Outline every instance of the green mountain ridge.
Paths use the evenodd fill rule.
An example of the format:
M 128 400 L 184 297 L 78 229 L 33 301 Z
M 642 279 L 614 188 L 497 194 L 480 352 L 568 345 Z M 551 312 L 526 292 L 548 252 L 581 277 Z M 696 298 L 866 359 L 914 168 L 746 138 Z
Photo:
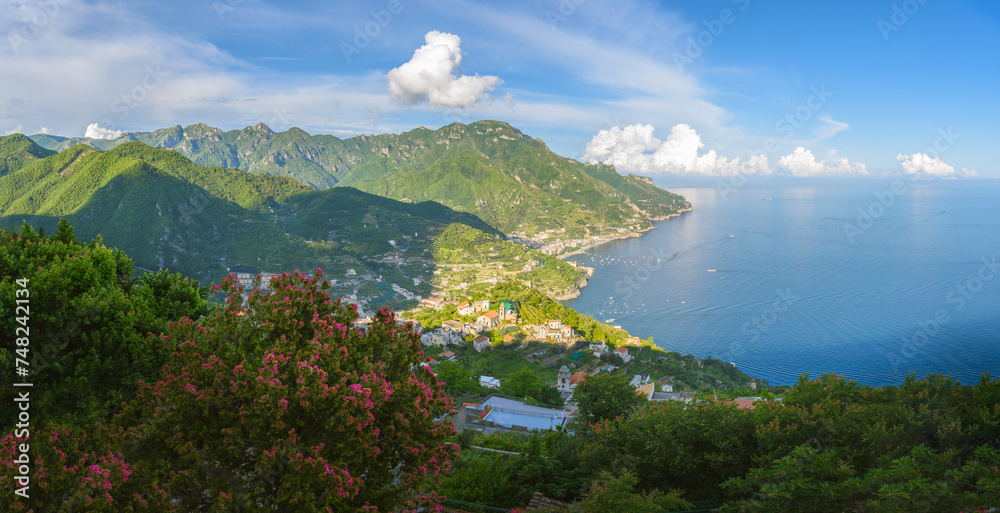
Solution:
M 298 128 L 276 133 L 262 123 L 239 130 L 224 131 L 202 124 L 169 127 L 151 132 L 128 133 L 113 141 L 36 135 L 31 138 L 46 148 L 61 151 L 81 142 L 104 150 L 133 141 L 174 150 L 200 165 L 239 168 L 253 173 L 289 177 L 320 190 L 343 185 L 398 200 L 435 201 L 460 211 L 473 213 L 503 233 L 544 240 L 546 231 L 570 239 L 610 235 L 622 228 L 639 231 L 649 228 L 652 220 L 666 218 L 691 207 L 683 198 L 658 188 L 647 178 L 618 174 L 612 166 L 586 164 L 554 154 L 541 140 L 533 138 L 504 122 L 486 120 L 468 124 L 455 123 L 433 131 L 422 127 L 398 134 L 361 135 L 344 140 L 330 135 L 311 135 Z
M 428 295 L 436 266 L 437 237 L 459 225 L 482 238 L 482 245 L 520 247 L 505 240 L 503 234 L 472 214 L 454 210 L 434 202 L 407 203 L 377 196 L 347 186 L 318 191 L 290 178 L 250 173 L 235 169 L 199 166 L 176 152 L 134 141 L 103 151 L 77 144 L 57 154 L 21 159 L 0 180 L 0 227 L 15 230 L 24 222 L 53 231 L 61 217 L 69 220 L 83 240 L 100 235 L 105 243 L 126 251 L 140 269 L 168 268 L 202 280 L 218 280 L 233 265 L 246 265 L 273 272 L 322 267 L 335 274 L 350 269 L 382 276 L 417 294 Z M 48 154 L 22 135 L 0 138 L 0 150 L 31 156 Z M 563 281 L 552 280 L 552 290 L 570 287 L 578 277 L 564 273 Z
M 0 139 L 0 176 L 19 169 L 28 163 L 56 154 L 56 152 L 42 148 L 27 137 L 20 134 L 14 134 Z

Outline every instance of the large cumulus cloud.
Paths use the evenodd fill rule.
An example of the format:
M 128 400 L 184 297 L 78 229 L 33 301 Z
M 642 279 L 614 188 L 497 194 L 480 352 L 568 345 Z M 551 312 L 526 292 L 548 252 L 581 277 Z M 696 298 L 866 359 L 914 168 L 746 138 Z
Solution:
M 393 100 L 406 104 L 416 104 L 426 102 L 438 107 L 471 107 L 502 83 L 501 78 L 494 76 L 456 76 L 456 72 L 462 62 L 463 56 L 460 45 L 461 41 L 457 35 L 436 31 L 429 31 L 425 36 L 425 44 L 416 50 L 411 60 L 387 73 L 389 91 Z
M 810 150 L 798 146 L 791 154 L 782 157 L 778 162 L 778 167 L 795 176 L 821 176 L 844 175 L 868 175 L 866 164 L 849 162 L 847 158 L 839 157 L 834 157 L 824 160 L 817 160 Z
M 87 127 L 84 137 L 95 139 L 116 139 L 121 136 L 124 132 L 101 127 L 98 123 L 90 123 Z
M 831 156 L 823 160 L 817 159 L 810 150 L 800 147 L 779 159 L 776 170 L 769 165 L 767 153 L 752 155 L 745 160 L 720 156 L 715 150 L 702 151 L 705 146 L 699 134 L 687 124 L 677 124 L 671 130 L 666 140 L 662 141 L 654 136 L 655 126 L 647 124 L 635 124 L 620 128 L 616 126 L 599 132 L 587 145 L 583 160 L 592 163 L 598 162 L 613 165 L 620 171 L 641 174 L 665 174 L 727 176 L 742 174 L 751 175 L 765 175 L 777 172 L 799 176 L 868 175 L 865 164 L 849 162 L 847 158 Z
M 680 174 L 731 175 L 739 173 L 763 174 L 769 172 L 766 154 L 755 155 L 744 161 L 719 156 L 714 149 L 704 153 L 699 152 L 704 146 L 698 133 L 687 124 L 679 124 L 673 127 L 666 140 L 662 141 L 653 135 L 655 126 L 647 124 L 634 124 L 624 128 L 614 127 L 598 132 L 587 145 L 583 160 L 592 163 L 600 162 L 613 165 L 620 171 L 642 174 Z

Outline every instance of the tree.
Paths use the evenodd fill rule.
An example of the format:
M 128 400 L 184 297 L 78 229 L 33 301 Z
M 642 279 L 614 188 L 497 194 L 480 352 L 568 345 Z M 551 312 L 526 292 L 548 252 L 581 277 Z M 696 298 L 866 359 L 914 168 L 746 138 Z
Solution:
M 532 399 L 540 403 L 549 405 L 560 406 L 564 403 L 558 390 L 548 384 L 529 369 L 525 367 L 507 377 L 503 382 L 502 387 L 502 391 L 510 395 Z
M 745 500 L 728 502 L 722 510 L 728 513 L 835 511 L 845 511 L 854 505 L 853 499 L 861 489 L 853 468 L 847 463 L 837 458 L 834 451 L 820 451 L 801 444 L 790 455 L 775 461 L 768 468 L 755 468 L 744 477 L 732 478 L 721 485 L 730 493 L 748 496 Z
M 689 404 L 679 401 L 661 401 L 648 404 L 631 415 L 617 419 L 600 421 L 588 428 L 590 435 L 588 442 L 581 451 L 581 466 L 592 475 L 604 469 L 630 469 L 640 478 L 639 489 L 650 490 L 661 486 L 665 483 L 685 491 L 685 496 L 694 500 L 713 500 L 719 497 L 718 485 L 730 478 L 744 475 L 750 469 L 755 445 L 755 425 L 747 411 L 738 409 L 735 405 L 708 401 Z
M 577 419 L 589 425 L 599 421 L 613 419 L 626 416 L 645 402 L 644 398 L 638 395 L 625 374 L 600 373 L 594 376 L 589 376 L 577 385 L 573 395 L 579 408 L 576 414 Z
M 364 335 L 351 326 L 357 315 L 355 308 L 331 300 L 318 268 L 314 278 L 286 273 L 271 280 L 272 293 L 253 291 L 244 303 L 234 277 L 222 281 L 221 291 L 227 295 L 226 304 L 199 323 L 186 319 L 171 324 L 161 341 L 174 351 L 158 382 L 142 384 L 137 396 L 116 420 L 126 431 L 126 443 L 130 453 L 151 469 L 183 510 L 237 508 L 246 511 L 388 511 L 417 502 L 416 486 L 447 471 L 458 447 L 444 441 L 455 432 L 451 424 L 435 420 L 451 412 L 451 402 L 444 393 L 444 385 L 421 363 L 424 359 L 418 336 L 409 326 L 398 327 L 388 309 L 379 310 Z
M 458 364 L 452 361 L 445 361 L 438 364 L 435 368 L 438 379 L 443 382 L 450 392 L 458 394 L 474 394 L 480 392 L 480 384 L 471 376 L 469 372 Z
M 463 451 L 462 457 L 457 460 L 454 469 L 448 472 L 447 478 L 443 479 L 436 491 L 442 495 L 463 501 L 502 507 L 511 507 L 520 505 L 526 502 L 518 487 L 519 469 L 513 465 L 508 456 L 479 451 Z
M 0 479 L 0 491 L 13 500 L 0 502 L 0 512 L 56 511 L 68 513 L 165 512 L 179 511 L 166 492 L 155 483 L 145 480 L 132 462 L 126 461 L 119 443 L 120 430 L 96 423 L 87 427 L 52 425 L 31 431 L 30 438 L 5 435 L 0 443 L 0 452 L 14 455 L 16 445 L 30 444 L 31 472 L 26 499 L 14 494 L 22 486 L 13 479 Z M 7 476 L 16 476 L 18 463 L 12 458 L 6 458 L 2 464 Z
M 678 490 L 667 493 L 657 490 L 641 493 L 635 492 L 635 487 L 640 480 L 628 470 L 617 476 L 603 470 L 594 481 L 589 492 L 583 500 L 572 509 L 580 513 L 603 513 L 607 512 L 628 513 L 658 513 L 664 511 L 672 511 L 682 508 L 690 508 L 691 504 L 681 498 Z
M 159 344 L 147 341 L 146 333 L 161 333 L 170 320 L 204 315 L 208 312 L 207 291 L 200 289 L 196 282 L 165 271 L 133 278 L 131 261 L 123 252 L 106 247 L 98 239 L 86 244 L 77 241 L 69 224 L 62 219 L 53 237 L 41 237 L 25 223 L 20 234 L 0 230 L 0 332 L 14 334 L 18 327 L 30 334 L 28 346 L 15 346 L 13 338 L 5 337 L 0 348 L 0 373 L 8 383 L 14 381 L 15 357 L 27 361 L 32 390 L 32 415 L 47 422 L 85 424 L 108 417 L 134 396 L 140 379 L 155 379 L 170 353 Z M 0 423 L 7 425 L 12 419 L 4 418 Z
M 880 513 L 889 513 L 899 511 L 959 511 L 973 504 L 969 497 L 958 489 L 956 476 L 961 463 L 953 452 L 936 453 L 924 445 L 920 445 L 912 450 L 909 455 L 894 461 L 887 467 L 874 469 L 865 476 L 863 483 L 866 490 L 873 496 L 863 504 L 865 512 Z

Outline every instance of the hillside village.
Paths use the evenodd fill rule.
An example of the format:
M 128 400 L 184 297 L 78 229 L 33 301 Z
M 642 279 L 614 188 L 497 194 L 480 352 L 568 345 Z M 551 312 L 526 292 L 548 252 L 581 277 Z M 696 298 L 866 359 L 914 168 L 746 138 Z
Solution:
M 470 428 L 488 432 L 521 431 L 535 429 L 553 429 L 568 422 L 574 409 L 573 391 L 580 382 L 599 373 L 620 373 L 626 375 L 636 392 L 650 401 L 693 401 L 700 394 L 711 394 L 722 390 L 751 392 L 757 388 L 757 382 L 736 369 L 734 365 L 713 359 L 700 359 L 660 349 L 617 326 L 601 325 L 612 334 L 608 340 L 595 340 L 580 329 L 558 318 L 530 322 L 517 312 L 520 307 L 529 308 L 519 301 L 427 298 L 397 322 L 412 322 L 421 335 L 421 342 L 432 369 L 445 362 L 454 362 L 467 371 L 478 384 L 479 391 L 458 398 L 461 406 L 454 420 L 459 429 Z M 545 405 L 532 398 L 504 397 L 506 378 L 523 369 L 528 369 L 557 391 L 563 405 Z M 531 312 L 537 320 L 539 312 Z
M 331 295 L 358 307 L 359 317 L 354 326 L 364 331 L 375 309 L 384 304 L 361 296 L 359 292 L 369 290 L 401 295 L 417 307 L 407 311 L 398 309 L 396 319 L 401 325 L 410 322 L 418 333 L 431 368 L 447 360 L 456 363 L 476 377 L 482 395 L 498 392 L 508 376 L 526 367 L 557 390 L 563 402 L 572 403 L 572 391 L 581 380 L 603 372 L 626 373 L 636 391 L 651 400 L 690 400 L 700 393 L 740 390 L 751 392 L 757 388 L 757 381 L 742 373 L 733 364 L 710 358 L 701 359 L 664 350 L 653 345 L 651 338 L 644 340 L 631 335 L 620 326 L 608 325 L 579 314 L 534 290 L 537 303 L 514 300 L 514 292 L 532 290 L 526 284 L 508 281 L 499 286 L 485 281 L 476 296 L 461 296 L 462 290 L 423 298 L 370 273 L 360 274 L 350 268 L 342 278 L 328 278 Z M 255 286 L 266 292 L 275 273 L 253 274 L 251 268 L 234 268 L 236 279 L 248 295 Z M 505 300 L 485 299 L 490 293 L 508 296 Z M 590 334 L 582 327 L 580 323 L 588 323 Z

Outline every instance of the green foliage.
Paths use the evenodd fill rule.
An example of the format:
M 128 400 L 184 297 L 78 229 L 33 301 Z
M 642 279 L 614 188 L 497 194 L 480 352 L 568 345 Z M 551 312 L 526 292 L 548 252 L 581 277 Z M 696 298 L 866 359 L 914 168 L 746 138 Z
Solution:
M 492 458 L 495 473 L 505 475 L 503 491 L 523 486 L 514 496 L 478 495 L 480 503 L 521 508 L 532 490 L 568 502 L 578 499 L 582 486 L 608 478 L 603 472 L 618 476 L 631 473 L 637 480 L 628 490 L 649 493 L 677 488 L 685 499 L 719 501 L 726 492 L 731 498 L 725 511 L 778 511 L 801 512 L 852 511 L 984 511 L 1000 502 L 1000 450 L 996 449 L 997 438 L 980 443 L 991 432 L 999 382 L 985 374 L 975 387 L 963 386 L 949 378 L 933 374 L 922 380 L 910 377 L 899 387 L 869 388 L 829 374 L 816 379 L 803 378 L 789 392 L 785 402 L 764 399 L 752 410 L 738 409 L 733 403 L 671 401 L 645 404 L 630 416 L 595 422 L 594 429 L 522 435 L 462 435 L 463 444 L 516 452 L 519 456 L 474 453 L 476 458 Z M 455 467 L 445 480 L 463 480 L 461 467 Z M 628 503 L 628 493 L 610 495 Z M 603 504 L 604 510 L 617 512 L 620 508 Z M 530 460 L 533 450 L 545 458 Z
M 570 503 L 582 494 L 588 481 L 579 467 L 576 455 L 583 440 L 563 432 L 553 431 L 539 434 L 527 435 L 511 433 L 486 435 L 468 430 L 459 435 L 463 448 L 454 466 L 434 491 L 452 498 L 468 502 L 511 508 L 520 507 L 527 503 L 535 492 L 541 492 L 545 496 Z M 475 449 L 470 446 L 490 448 L 519 454 L 511 455 Z
M 847 463 L 837 458 L 835 451 L 822 451 L 803 445 L 795 448 L 789 455 L 774 462 L 766 468 L 757 468 L 750 471 L 746 477 L 736 477 L 722 485 L 735 493 L 749 494 L 750 498 L 728 505 L 722 511 L 745 513 L 763 512 L 774 513 L 845 511 L 853 504 L 853 498 L 861 491 L 854 469 Z
M 191 161 L 175 151 L 161 148 L 154 148 L 137 141 L 123 144 L 107 151 L 107 155 L 142 161 L 170 175 L 202 188 L 217 198 L 234 203 L 248 210 L 259 210 L 276 202 L 282 202 L 294 195 L 310 191 L 313 189 L 290 178 L 251 174 L 240 170 L 222 167 L 208 169 Z
M 537 403 L 554 406 L 561 406 L 563 402 L 559 391 L 544 381 L 532 371 L 526 368 L 522 369 L 512 374 L 502 381 L 501 392 L 505 394 L 534 400 Z
M 55 152 L 41 147 L 22 134 L 13 134 L 8 136 L 0 137 L 0 176 L 16 171 L 25 165 L 39 159 L 53 155 Z
M 279 255 L 292 263 L 307 255 L 305 244 L 290 241 L 284 232 L 260 214 L 240 207 L 225 192 L 218 195 L 187 180 L 197 181 L 192 173 L 205 177 L 236 173 L 246 175 L 238 171 L 212 170 L 198 166 L 159 168 L 159 151 L 173 154 L 173 159 L 184 159 L 166 150 L 141 149 L 127 144 L 118 151 L 132 150 L 123 156 L 79 146 L 34 163 L 0 178 L 0 227 L 14 228 L 25 219 L 53 230 L 59 217 L 68 219 L 82 238 L 102 234 L 108 244 L 127 251 L 138 267 L 148 269 L 169 268 L 203 278 L 219 278 L 226 272 L 222 257 L 237 262 L 252 262 Z M 303 186 L 286 180 L 291 192 Z M 251 177 L 255 181 L 275 181 L 269 177 Z M 151 158 L 153 164 L 140 159 Z
M 582 513 L 603 513 L 612 511 L 622 513 L 658 513 L 664 511 L 690 507 L 691 505 L 680 497 L 680 492 L 675 490 L 665 493 L 659 490 L 654 490 L 642 493 L 635 492 L 635 487 L 639 480 L 634 474 L 625 470 L 621 475 L 616 476 L 607 472 L 601 472 L 593 483 L 590 490 L 584 500 L 576 505 L 572 510 Z
M 894 461 L 886 467 L 874 469 L 864 477 L 864 489 L 871 491 L 873 496 L 864 502 L 865 511 L 876 513 L 886 513 L 903 510 L 913 512 L 954 512 L 969 504 L 968 498 L 961 493 L 957 485 L 956 475 L 960 462 L 953 451 L 938 453 L 923 445 L 914 448 L 909 455 Z
M 684 491 L 693 500 L 709 500 L 719 498 L 718 485 L 727 479 L 745 474 L 751 467 L 755 445 L 753 421 L 748 414 L 732 405 L 709 402 L 686 404 L 679 401 L 646 403 L 643 408 L 626 418 L 595 423 L 592 435 L 581 455 L 582 464 L 591 476 L 601 469 L 618 468 L 632 470 L 640 479 L 640 489 L 650 490 L 665 482 Z
M 132 262 L 124 253 L 107 248 L 98 240 L 85 244 L 77 242 L 68 223 L 62 219 L 53 237 L 41 237 L 25 224 L 20 234 L 0 230 L 0 331 L 13 334 L 18 327 L 31 331 L 26 355 L 19 354 L 13 338 L 4 338 L 0 351 L 0 371 L 7 382 L 14 382 L 14 358 L 28 360 L 32 387 L 32 414 L 46 422 L 91 423 L 119 410 L 121 403 L 134 397 L 140 379 L 155 379 L 168 355 L 167 348 L 146 340 L 146 334 L 163 332 L 169 322 L 186 317 L 198 317 L 208 312 L 207 293 L 191 280 L 164 272 L 132 279 Z M 29 300 L 18 314 L 16 299 Z M 27 279 L 26 293 L 14 280 Z M 4 418 L 3 425 L 13 425 L 13 418 Z M 18 316 L 27 318 L 23 326 L 16 320 Z
M 407 318 L 419 323 L 425 329 L 433 329 L 440 328 L 445 321 L 459 318 L 456 305 L 446 305 L 440 309 L 426 307 L 413 310 L 406 312 Z
M 590 376 L 576 385 L 573 396 L 579 408 L 576 414 L 576 419 L 588 426 L 596 422 L 628 417 L 633 412 L 646 402 L 645 398 L 639 395 L 631 385 L 628 376 L 621 374 L 601 373 L 594 376 Z
M 541 290 L 534 286 L 528 287 L 521 283 L 511 282 L 497 284 L 484 294 L 484 298 L 489 299 L 494 302 L 507 301 L 515 303 L 517 312 L 522 323 L 527 324 L 543 324 L 554 318 L 571 326 L 584 340 L 603 341 L 618 343 L 630 337 L 629 333 L 624 330 L 617 330 L 611 326 L 597 321 L 590 316 L 583 315 L 557 301 L 550 298 Z
M 465 369 L 457 363 L 450 361 L 445 361 L 436 365 L 434 369 L 439 380 L 445 383 L 446 388 L 450 393 L 457 394 L 477 394 L 481 392 L 481 388 L 477 380 L 478 376 L 473 376 Z
M 468 449 L 464 449 L 460 457 L 456 462 L 453 469 L 435 490 L 439 494 L 462 501 L 504 507 L 516 507 L 527 502 L 517 483 L 518 476 L 516 468 L 510 464 L 508 457 Z
M 984 445 L 977 448 L 972 458 L 968 460 L 961 470 L 957 475 L 957 480 L 968 492 L 969 508 L 986 509 L 1000 503 L 1000 449 L 994 446 Z

